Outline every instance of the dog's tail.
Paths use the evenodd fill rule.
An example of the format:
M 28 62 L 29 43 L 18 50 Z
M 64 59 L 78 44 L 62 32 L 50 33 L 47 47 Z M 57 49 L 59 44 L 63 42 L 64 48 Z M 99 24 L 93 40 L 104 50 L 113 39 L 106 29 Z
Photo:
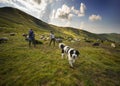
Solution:
M 65 46 L 65 44 L 63 43 L 59 43 L 59 48 L 63 49 Z

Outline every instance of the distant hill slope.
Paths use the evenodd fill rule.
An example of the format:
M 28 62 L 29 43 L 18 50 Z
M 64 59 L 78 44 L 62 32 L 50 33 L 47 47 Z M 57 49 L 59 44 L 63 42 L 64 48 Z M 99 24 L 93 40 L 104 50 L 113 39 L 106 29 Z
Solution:
M 120 42 L 120 34 L 112 33 L 110 34 L 102 34 L 98 35 L 102 38 L 105 38 L 111 41 L 116 42 Z
M 58 35 L 62 35 L 63 36 L 65 35 L 73 37 L 86 38 L 100 39 L 104 40 L 108 40 L 118 42 L 120 42 L 120 34 L 100 34 L 100 35 L 92 33 L 82 30 L 69 27 L 59 27 L 52 25 L 46 23 L 38 19 L 23 12 L 15 8 L 7 7 L 3 7 L 5 8 L 0 8 L 0 30 L 3 31 L 4 31 L 5 28 L 10 28 L 5 32 L 18 31 L 16 32 L 23 31 L 25 32 L 28 31 L 29 28 L 33 28 L 36 31 L 38 31 L 39 28 L 39 31 L 43 32 L 47 32 L 51 30 L 55 31 Z
M 1 21 L 0 26 L 3 27 L 17 27 L 14 25 L 20 25 L 29 26 L 34 25 L 36 27 L 43 29 L 44 28 L 45 30 L 47 26 L 48 27 L 50 25 L 40 20 L 36 19 L 36 18 L 25 13 L 15 8 L 5 7 L 4 8 L 0 8 L 0 23 Z

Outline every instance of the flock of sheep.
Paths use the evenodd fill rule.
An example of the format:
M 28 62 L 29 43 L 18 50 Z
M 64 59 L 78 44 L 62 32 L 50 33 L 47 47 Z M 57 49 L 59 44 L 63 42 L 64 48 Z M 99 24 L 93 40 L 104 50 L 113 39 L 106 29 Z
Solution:
M 89 43 L 93 43 L 92 46 L 100 46 L 100 44 L 104 42 L 102 39 L 101 42 L 97 42 L 101 40 L 97 40 L 98 41 L 94 43 L 94 42 L 88 39 L 84 39 L 85 42 Z M 8 39 L 10 38 L 4 37 L 0 37 L 0 45 L 1 43 L 5 43 L 10 40 Z M 70 42 L 80 42 L 82 40 L 75 38 L 77 39 L 74 39 L 70 37 L 69 37 L 66 39 Z M 49 36 L 42 35 L 41 34 L 40 39 L 45 41 L 49 40 Z M 56 41 L 57 43 L 61 43 L 62 42 L 64 38 L 60 37 L 56 37 Z M 28 34 L 24 34 L 26 33 L 22 34 L 22 35 L 25 39 L 26 40 L 28 41 L 29 39 L 28 38 Z M 111 45 L 110 46 L 114 48 L 116 47 L 116 44 L 112 42 L 111 41 Z M 11 33 L 8 35 L 13 36 L 17 35 L 15 34 L 17 33 Z M 37 39 L 36 42 L 37 44 L 38 42 L 38 44 L 43 42 L 39 42 Z
M 7 37 L 0 37 L 0 44 L 3 43 L 8 43 L 6 42 L 10 39 Z M 10 36 L 15 36 L 17 34 L 15 33 L 10 33 Z

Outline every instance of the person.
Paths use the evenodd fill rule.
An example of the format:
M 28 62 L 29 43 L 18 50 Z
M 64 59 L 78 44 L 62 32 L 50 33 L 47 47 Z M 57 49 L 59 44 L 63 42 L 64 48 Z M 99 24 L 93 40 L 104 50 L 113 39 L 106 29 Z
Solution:
M 49 46 L 50 46 L 52 42 L 53 42 L 53 43 L 55 47 L 55 36 L 53 32 L 54 31 L 50 31 L 50 41 Z
M 33 30 L 31 28 L 29 31 L 29 46 L 30 48 L 32 43 L 33 44 L 35 48 L 36 45 L 35 40 L 35 35 Z

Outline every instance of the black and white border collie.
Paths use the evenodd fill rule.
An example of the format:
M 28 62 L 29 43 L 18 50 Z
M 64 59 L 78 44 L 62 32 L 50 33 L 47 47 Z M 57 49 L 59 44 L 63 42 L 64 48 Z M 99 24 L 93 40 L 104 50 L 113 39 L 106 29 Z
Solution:
M 67 46 L 63 43 L 59 43 L 59 48 L 61 49 L 62 57 L 63 58 L 65 54 L 67 55 L 70 66 L 71 67 L 73 67 L 73 63 L 75 63 L 75 61 L 78 57 L 80 53 L 78 52 L 80 51 L 73 49 L 75 48 L 69 48 L 71 47 Z

